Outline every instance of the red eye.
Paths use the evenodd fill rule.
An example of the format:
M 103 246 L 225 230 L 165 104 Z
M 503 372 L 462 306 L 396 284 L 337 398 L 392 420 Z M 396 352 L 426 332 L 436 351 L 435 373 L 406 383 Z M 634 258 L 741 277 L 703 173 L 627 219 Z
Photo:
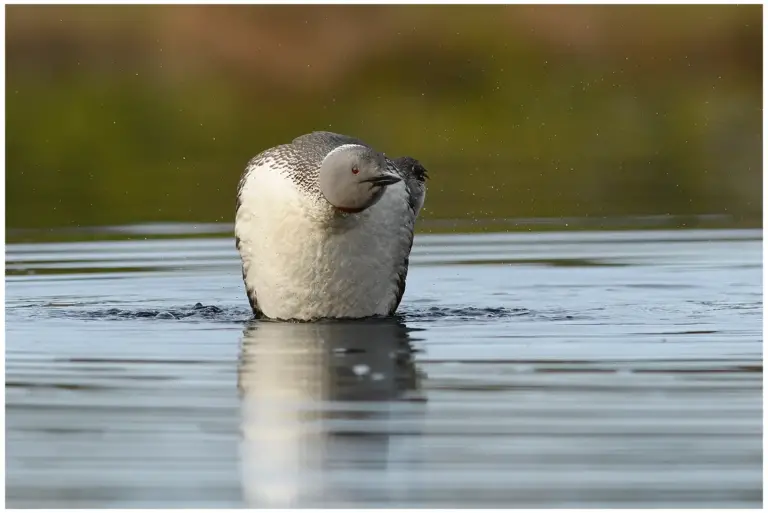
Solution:
M 352 173 L 354 174 L 358 174 L 359 173 L 359 169 L 357 167 L 353 167 L 352 169 Z

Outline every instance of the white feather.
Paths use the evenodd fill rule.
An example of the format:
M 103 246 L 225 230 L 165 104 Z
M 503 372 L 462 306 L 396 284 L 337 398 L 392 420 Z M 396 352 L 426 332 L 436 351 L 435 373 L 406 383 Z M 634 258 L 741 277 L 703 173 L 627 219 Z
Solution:
M 362 213 L 344 215 L 337 212 L 326 202 L 304 194 L 292 180 L 273 167 L 274 163 L 268 159 L 249 172 L 240 194 L 241 205 L 237 214 L 235 232 L 239 239 L 246 288 L 256 292 L 259 309 L 269 318 L 307 320 L 325 317 L 366 317 L 374 315 L 387 315 L 396 297 L 398 286 L 397 273 L 409 251 L 414 219 L 407 202 L 408 193 L 403 182 L 389 186 L 380 201 Z

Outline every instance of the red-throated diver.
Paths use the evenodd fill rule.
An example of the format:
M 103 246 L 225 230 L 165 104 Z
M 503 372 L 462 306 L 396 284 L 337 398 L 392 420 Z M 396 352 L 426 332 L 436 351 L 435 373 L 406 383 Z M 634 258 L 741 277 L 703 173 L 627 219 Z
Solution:
M 248 298 L 255 314 L 276 319 L 314 320 L 324 318 L 356 318 L 392 315 L 398 307 L 404 292 L 415 221 L 424 203 L 426 170 L 415 158 L 407 157 L 391 160 L 358 139 L 329 132 L 313 132 L 260 153 L 248 163 L 238 186 L 235 229 L 236 243 L 242 262 L 243 278 Z

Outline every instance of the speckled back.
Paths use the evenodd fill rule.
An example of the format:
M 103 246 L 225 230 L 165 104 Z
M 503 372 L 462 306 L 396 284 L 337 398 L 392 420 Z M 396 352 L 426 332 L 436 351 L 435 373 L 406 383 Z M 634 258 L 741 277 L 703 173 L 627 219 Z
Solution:
M 320 167 L 327 154 L 337 147 L 348 144 L 360 145 L 373 149 L 370 145 L 358 139 L 345 135 L 324 131 L 317 131 L 295 138 L 291 143 L 277 146 L 264 151 L 249 161 L 241 177 L 238 187 L 238 198 L 237 209 L 240 205 L 240 193 L 251 170 L 269 162 L 271 167 L 291 178 L 296 184 L 299 189 L 308 195 L 322 198 L 318 180 Z M 393 161 L 386 158 L 388 171 L 404 175 Z

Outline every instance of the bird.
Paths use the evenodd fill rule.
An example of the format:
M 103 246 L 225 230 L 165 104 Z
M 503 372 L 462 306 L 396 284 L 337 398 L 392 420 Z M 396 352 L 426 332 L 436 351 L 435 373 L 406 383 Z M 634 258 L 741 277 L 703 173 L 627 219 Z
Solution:
M 360 139 L 327 131 L 315 131 L 295 138 L 291 142 L 264 150 L 248 162 L 238 183 L 235 222 L 235 241 L 242 265 L 242 276 L 248 300 L 255 317 L 291 321 L 314 321 L 324 319 L 386 317 L 394 315 L 404 295 L 416 220 L 424 204 L 428 172 L 418 160 L 408 156 L 391 159 Z

